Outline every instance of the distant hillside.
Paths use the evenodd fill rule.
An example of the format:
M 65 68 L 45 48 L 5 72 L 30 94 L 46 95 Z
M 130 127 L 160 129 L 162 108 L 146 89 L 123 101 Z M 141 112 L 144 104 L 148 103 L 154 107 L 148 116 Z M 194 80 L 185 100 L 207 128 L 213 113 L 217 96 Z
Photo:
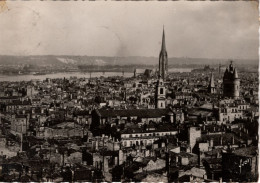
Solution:
M 97 65 L 101 66 L 108 65 L 158 65 L 158 58 L 154 57 L 144 57 L 138 56 L 132 57 L 134 56 L 128 57 L 115 57 L 93 56 L 65 56 L 67 55 L 61 56 L 50 55 L 44 56 L 10 56 L 0 55 L 0 66 L 8 66 L 23 65 L 30 64 L 28 65 L 47 66 L 67 66 L 90 65 Z M 220 63 L 223 65 L 228 63 L 228 59 L 224 60 L 225 59 L 217 59 L 195 58 L 169 58 L 169 66 L 178 65 L 215 65 Z M 259 60 L 234 60 L 234 64 L 240 64 L 257 65 Z

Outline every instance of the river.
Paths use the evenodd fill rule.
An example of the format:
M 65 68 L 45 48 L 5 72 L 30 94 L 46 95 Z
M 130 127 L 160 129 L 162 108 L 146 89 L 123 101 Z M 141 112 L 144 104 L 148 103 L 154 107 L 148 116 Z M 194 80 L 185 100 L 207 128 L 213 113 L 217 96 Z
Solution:
M 42 75 L 0 75 L 0 81 L 9 81 L 13 82 L 18 81 L 28 81 L 36 79 L 37 80 L 43 80 L 47 78 L 52 78 L 50 79 L 57 78 L 68 78 L 72 77 L 83 78 L 90 78 L 90 73 L 76 72 L 67 72 L 63 73 L 57 73 Z M 91 77 L 98 77 L 102 76 L 107 77 L 115 76 L 132 77 L 133 75 L 133 73 L 127 72 L 124 73 L 120 72 L 104 72 L 106 73 L 100 72 L 92 72 L 91 75 Z M 169 72 L 191 72 L 191 69 L 187 68 L 172 68 L 174 69 L 169 69 Z

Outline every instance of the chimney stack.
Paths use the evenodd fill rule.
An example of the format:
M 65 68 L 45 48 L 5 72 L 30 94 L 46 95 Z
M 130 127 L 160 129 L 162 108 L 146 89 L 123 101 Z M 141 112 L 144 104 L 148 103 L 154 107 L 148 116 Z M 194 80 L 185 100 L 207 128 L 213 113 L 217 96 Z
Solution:
M 213 147 L 214 146 L 214 142 L 213 139 L 210 139 L 209 145 L 211 146 L 209 147 Z
M 220 177 L 219 180 L 220 183 L 222 183 L 222 177 Z
M 193 175 L 191 173 L 190 178 L 190 182 L 193 182 Z

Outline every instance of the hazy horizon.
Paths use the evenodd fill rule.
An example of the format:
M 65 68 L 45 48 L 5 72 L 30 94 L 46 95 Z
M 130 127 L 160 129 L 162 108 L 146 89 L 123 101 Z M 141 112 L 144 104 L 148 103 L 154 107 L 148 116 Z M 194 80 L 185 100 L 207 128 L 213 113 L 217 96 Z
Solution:
M 36 55 L 32 55 L 34 54 L 28 55 L 13 55 L 9 54 L 11 55 L 0 55 L 1 56 L 5 56 L 22 57 L 31 57 L 36 56 L 34 57 L 40 56 L 38 57 L 51 56 L 57 56 L 63 57 L 82 57 L 105 57 L 112 58 L 116 57 L 120 58 L 135 57 L 155 58 L 158 58 L 158 56 L 144 56 L 140 55 L 122 56 L 113 56 L 95 55 L 65 55 L 67 54 L 61 55 L 48 54 Z M 234 60 L 258 60 L 258 58 L 252 59 L 254 58 L 249 59 L 245 58 L 217 58 L 195 57 L 189 57 L 185 56 L 181 57 L 177 57 L 171 56 L 173 57 L 168 57 L 169 59 L 174 58 L 178 58 L 195 59 L 199 59 L 220 60 L 227 60 L 225 61 Z
M 116 57 L 158 57 L 161 46 L 162 29 L 164 24 L 166 37 L 166 46 L 169 58 L 195 58 L 218 59 L 227 59 L 258 60 L 258 7 L 257 2 L 238 1 L 230 2 L 168 2 L 93 2 L 85 1 L 87 2 L 37 1 L 15 2 L 7 1 L 8 9 L 0 14 L 0 26 L 6 28 L 1 31 L 0 41 L 4 44 L 0 48 L 0 55 L 13 56 L 85 56 Z

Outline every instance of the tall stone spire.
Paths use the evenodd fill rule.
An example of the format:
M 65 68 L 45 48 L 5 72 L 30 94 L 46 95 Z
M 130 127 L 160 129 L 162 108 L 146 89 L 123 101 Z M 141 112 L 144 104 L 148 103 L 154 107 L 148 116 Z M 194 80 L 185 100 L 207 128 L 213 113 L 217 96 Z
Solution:
M 215 87 L 214 81 L 214 77 L 212 72 L 211 74 L 210 83 L 210 87 Z
M 163 33 L 162 40 L 162 44 L 161 51 L 166 52 L 165 39 L 164 26 L 163 28 Z
M 215 86 L 213 73 L 211 73 L 211 76 L 210 81 L 208 87 L 209 94 L 210 93 L 215 93 L 216 91 Z
M 236 67 L 234 70 L 234 74 L 233 75 L 235 79 L 238 78 L 238 75 Z
M 168 72 L 168 57 L 166 49 L 165 39 L 164 26 L 163 28 L 162 43 L 161 49 L 159 57 L 159 77 L 161 77 L 164 81 L 166 77 Z

